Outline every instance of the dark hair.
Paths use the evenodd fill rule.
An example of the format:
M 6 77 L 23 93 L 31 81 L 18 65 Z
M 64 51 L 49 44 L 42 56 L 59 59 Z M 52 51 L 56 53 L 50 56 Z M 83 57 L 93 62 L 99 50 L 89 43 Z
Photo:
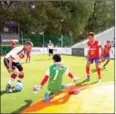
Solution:
M 93 32 L 89 32 L 88 35 L 89 36 L 94 36 L 94 33 Z
M 27 41 L 26 44 L 26 45 L 30 45 L 33 46 L 33 43 L 31 41 Z
M 108 41 L 107 39 L 107 43 L 110 43 L 109 39 Z
M 56 54 L 53 56 L 53 60 L 56 62 L 61 62 L 61 58 L 60 54 Z

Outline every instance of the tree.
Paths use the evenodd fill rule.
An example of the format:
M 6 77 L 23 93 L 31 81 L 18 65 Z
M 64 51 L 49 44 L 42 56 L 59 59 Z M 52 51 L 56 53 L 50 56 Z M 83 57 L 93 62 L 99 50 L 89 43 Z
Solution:
M 46 34 L 58 35 L 69 35 L 70 32 L 72 32 L 72 36 L 74 41 L 76 41 L 80 40 L 85 37 L 86 32 L 90 31 L 94 31 L 96 33 L 114 25 L 114 9 L 113 0 L 103 1 L 99 1 L 81 0 L 76 0 L 72 1 L 8 1 L 10 2 L 4 1 L 0 1 L 0 28 L 1 32 L 4 25 L 4 22 L 8 20 L 13 20 L 17 21 L 18 24 L 19 22 L 20 31 L 22 31 L 26 33 L 30 33 L 33 32 L 38 33 L 42 31 Z
M 106 29 L 110 27 L 114 26 L 114 18 L 115 20 L 114 15 L 115 17 L 114 12 L 114 0 L 106 0 L 104 1 L 95 1 L 94 5 L 94 9 L 93 12 L 88 21 L 88 23 L 85 28 L 85 31 L 95 31 L 93 32 L 97 33 Z

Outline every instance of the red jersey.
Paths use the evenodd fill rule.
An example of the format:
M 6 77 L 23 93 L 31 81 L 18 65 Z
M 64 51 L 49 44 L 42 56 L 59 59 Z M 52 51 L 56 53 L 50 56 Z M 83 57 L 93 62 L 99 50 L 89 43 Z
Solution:
M 110 54 L 111 46 L 112 45 L 107 46 L 109 45 L 105 45 L 104 48 L 104 55 L 109 55 Z
M 99 47 L 101 46 L 100 43 L 101 42 L 95 41 L 92 43 L 89 41 L 87 43 L 89 49 L 88 53 L 88 57 L 91 58 L 96 58 L 100 57 L 99 52 Z

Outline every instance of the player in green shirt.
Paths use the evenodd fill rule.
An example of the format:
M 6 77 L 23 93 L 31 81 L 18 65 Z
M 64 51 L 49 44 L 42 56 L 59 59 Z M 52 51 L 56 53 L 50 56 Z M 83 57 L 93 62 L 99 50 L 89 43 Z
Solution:
M 64 86 L 62 84 L 64 74 L 71 78 L 73 82 L 76 82 L 77 80 L 77 78 L 72 75 L 69 71 L 68 67 L 66 66 L 61 63 L 61 58 L 59 54 L 56 54 L 53 56 L 53 60 L 54 64 L 49 67 L 42 81 L 41 81 L 40 85 L 38 85 L 34 86 L 33 90 L 34 92 L 38 92 L 44 85 L 48 80 L 48 90 L 53 94 L 58 92 L 62 90 Z

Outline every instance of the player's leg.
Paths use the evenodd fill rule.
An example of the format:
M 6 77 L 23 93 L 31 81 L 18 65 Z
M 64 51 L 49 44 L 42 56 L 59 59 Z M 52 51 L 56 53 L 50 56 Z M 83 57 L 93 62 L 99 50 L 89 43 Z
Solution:
M 96 70 L 98 75 L 98 81 L 101 82 L 101 70 L 99 66 L 100 64 L 100 59 L 98 58 L 96 58 L 95 61 Z
M 17 68 L 19 71 L 19 73 L 17 82 L 22 82 L 23 77 L 24 79 L 24 74 L 22 65 L 19 63 L 17 64 Z
M 51 51 L 51 55 L 53 56 L 53 48 Z
M 31 59 L 31 58 L 30 54 L 29 57 L 29 63 Z
M 29 56 L 27 53 L 26 60 L 26 64 L 28 62 Z
M 87 79 L 86 77 L 85 81 L 89 81 L 90 79 L 90 66 L 92 62 L 93 64 L 93 59 L 88 58 L 88 60 L 86 66 L 86 71 Z
M 49 58 L 50 56 L 50 48 L 49 50 Z
M 14 68 L 11 75 L 10 76 L 8 83 L 6 86 L 6 91 L 10 93 L 11 91 L 12 93 L 12 91 L 11 87 L 19 72 L 20 71 L 16 68 Z
M 100 63 L 106 62 L 105 61 L 105 57 L 104 55 L 101 59 Z
M 111 57 L 107 56 L 105 64 L 103 66 L 104 69 L 109 62 L 110 60 L 110 58 Z
M 12 92 L 11 87 L 13 83 L 19 72 L 17 68 L 14 66 L 17 64 L 13 63 L 12 64 L 12 74 L 11 74 L 7 85 L 6 86 L 6 91 L 8 92 Z M 8 71 L 8 69 L 9 61 L 6 59 L 4 59 L 4 64 L 6 67 Z

